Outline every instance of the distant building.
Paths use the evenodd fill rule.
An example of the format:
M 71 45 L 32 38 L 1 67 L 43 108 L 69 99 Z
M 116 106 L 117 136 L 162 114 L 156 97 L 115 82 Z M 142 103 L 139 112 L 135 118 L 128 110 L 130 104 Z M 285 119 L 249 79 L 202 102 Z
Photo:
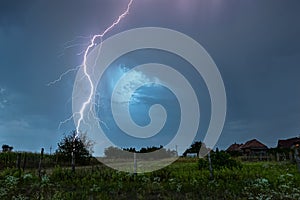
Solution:
M 291 138 L 283 140 L 278 140 L 278 143 L 277 148 L 282 149 L 289 149 L 293 148 L 296 144 L 300 144 L 300 138 L 298 137 L 293 137 L 295 138 Z
M 300 138 L 298 137 L 293 137 L 295 138 L 291 138 L 282 140 L 278 140 L 278 142 L 276 150 L 277 161 L 286 160 L 289 158 L 291 160 L 297 161 L 298 152 L 300 144 Z
M 244 144 L 239 144 L 235 143 L 233 144 L 226 149 L 226 152 L 230 153 L 231 152 L 239 152 L 243 151 L 239 148 Z
M 186 157 L 192 158 L 194 158 L 198 157 L 197 153 L 188 153 L 187 152 Z
M 242 151 L 244 156 L 266 156 L 267 154 L 268 147 L 266 145 L 255 139 L 248 141 L 244 144 L 239 147 Z

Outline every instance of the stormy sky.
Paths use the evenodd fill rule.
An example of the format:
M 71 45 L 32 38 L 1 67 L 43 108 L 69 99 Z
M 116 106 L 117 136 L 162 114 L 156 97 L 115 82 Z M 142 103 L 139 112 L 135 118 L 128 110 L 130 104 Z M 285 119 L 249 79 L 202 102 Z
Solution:
M 227 96 L 227 116 L 223 132 L 216 146 L 224 149 L 234 142 L 243 143 L 251 139 L 256 138 L 270 147 L 276 147 L 278 139 L 299 136 L 300 132 L 300 64 L 300 2 L 296 0 L 254 0 L 250 1 L 230 0 L 135 0 L 128 16 L 106 36 L 106 38 L 120 32 L 134 28 L 145 27 L 162 27 L 177 30 L 189 36 L 201 44 L 214 60 L 223 78 Z M 60 122 L 72 116 L 72 92 L 76 71 L 71 72 L 54 85 L 47 86 L 48 83 L 58 78 L 60 74 L 82 64 L 82 51 L 87 47 L 90 37 L 108 27 L 125 8 L 128 2 L 124 0 L 73 0 L 29 0 L 25 1 L 9 0 L 0 0 L 0 143 L 12 145 L 16 151 L 37 151 L 43 146 L 48 153 L 51 146 L 55 150 L 60 139 L 76 128 L 72 120 L 58 128 Z M 168 57 L 170 54 L 158 55 L 154 52 L 144 52 L 132 57 L 118 60 L 102 81 L 104 84 L 117 79 L 120 68 L 127 72 L 125 68 L 148 61 L 149 54 L 160 62 L 162 57 Z M 158 88 L 154 96 L 160 98 L 152 98 L 153 93 L 145 91 L 140 92 L 148 102 L 162 100 L 168 107 L 168 100 L 174 98 L 171 93 L 163 88 Z M 145 125 L 147 121 L 140 120 L 148 107 L 139 105 L 132 114 L 137 123 Z M 204 124 L 195 138 L 201 140 L 205 131 L 209 112 L 203 114 Z M 165 130 L 169 131 L 177 126 L 174 119 Z M 102 107 L 99 116 L 105 119 L 107 109 Z M 198 96 L 207 92 L 203 86 L 199 86 Z M 98 86 L 105 96 L 109 89 Z M 185 64 L 175 58 L 174 65 L 181 63 L 181 69 Z M 207 102 L 207 93 L 203 95 L 203 103 Z M 128 139 L 129 145 L 134 145 L 133 140 Z M 112 136 L 113 140 L 118 144 L 117 137 Z M 193 82 L 198 82 L 194 77 Z M 210 107 L 209 103 L 204 107 Z

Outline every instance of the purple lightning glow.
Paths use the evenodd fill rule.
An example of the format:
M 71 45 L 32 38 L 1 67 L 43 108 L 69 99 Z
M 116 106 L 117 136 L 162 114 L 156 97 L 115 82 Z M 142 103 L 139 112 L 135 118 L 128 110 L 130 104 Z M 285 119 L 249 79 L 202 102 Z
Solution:
M 86 111 L 87 106 L 91 104 L 92 98 L 94 94 L 95 87 L 91 79 L 91 77 L 89 73 L 87 71 L 87 56 L 90 51 L 96 44 L 96 39 L 100 38 L 101 42 L 100 45 L 102 44 L 103 38 L 103 37 L 117 25 L 121 22 L 122 19 L 126 17 L 126 15 L 128 15 L 132 4 L 134 0 L 130 0 L 127 6 L 127 9 L 118 17 L 116 21 L 115 21 L 106 29 L 100 34 L 98 34 L 94 35 L 90 41 L 90 43 L 84 52 L 83 63 L 82 65 L 83 69 L 84 75 L 88 80 L 90 87 L 90 92 L 88 97 L 86 101 L 84 102 L 83 103 L 81 108 L 78 114 L 79 114 L 79 118 L 76 124 L 76 134 L 75 138 L 77 137 L 80 131 L 80 126 L 83 121 L 84 113 L 85 109 Z

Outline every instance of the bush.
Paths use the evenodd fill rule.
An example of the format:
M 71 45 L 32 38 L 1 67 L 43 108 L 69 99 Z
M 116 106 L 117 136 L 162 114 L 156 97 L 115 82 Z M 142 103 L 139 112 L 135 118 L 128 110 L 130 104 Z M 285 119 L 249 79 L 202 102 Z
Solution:
M 231 169 L 236 168 L 241 168 L 242 166 L 242 164 L 238 161 L 232 158 L 231 158 L 229 154 L 223 151 L 218 152 L 218 151 L 214 153 L 211 153 L 211 156 L 212 168 L 217 170 L 225 168 Z M 198 164 L 198 166 L 200 170 L 209 168 L 209 163 L 207 158 L 203 159 L 199 159 Z

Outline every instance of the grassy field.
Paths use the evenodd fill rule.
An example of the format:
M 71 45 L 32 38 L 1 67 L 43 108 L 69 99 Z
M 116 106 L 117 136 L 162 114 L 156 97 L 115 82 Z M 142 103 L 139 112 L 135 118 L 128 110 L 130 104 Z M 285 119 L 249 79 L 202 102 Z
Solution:
M 77 168 L 74 174 L 70 169 L 57 167 L 46 171 L 40 179 L 37 175 L 35 171 L 29 171 L 21 172 L 15 169 L 5 169 L 0 172 L 0 199 L 109 199 L 300 199 L 300 176 L 295 165 L 290 163 L 260 162 L 253 163 L 243 162 L 241 169 L 222 169 L 214 171 L 214 180 L 210 179 L 209 170 L 199 170 L 197 160 L 188 160 L 184 159 L 178 161 L 167 167 L 161 170 L 135 176 L 132 174 L 115 171 L 103 165 L 99 165 L 91 167 Z

